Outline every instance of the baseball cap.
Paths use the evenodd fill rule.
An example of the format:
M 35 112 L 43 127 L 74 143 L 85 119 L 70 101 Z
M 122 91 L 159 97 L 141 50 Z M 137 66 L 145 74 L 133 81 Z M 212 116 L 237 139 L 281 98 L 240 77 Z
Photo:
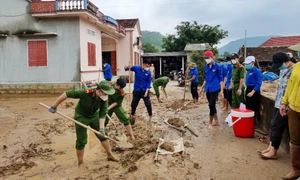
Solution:
M 282 66 L 283 62 L 285 62 L 289 61 L 289 57 L 286 53 L 282 52 L 277 52 L 279 53 L 274 54 L 272 58 L 272 63 L 273 61 L 272 68 L 274 69 L 278 69 Z
M 228 55 L 225 60 L 225 62 L 232 60 L 231 59 L 230 55 L 229 57 Z
M 107 81 L 104 80 L 95 84 L 97 84 L 97 89 L 101 89 L 105 94 L 110 95 L 114 94 L 115 92 L 115 90 L 111 84 Z
M 250 64 L 251 62 L 255 62 L 255 57 L 253 56 L 250 56 L 246 57 L 246 58 L 243 64 Z
M 238 54 L 234 53 L 231 54 L 231 59 L 239 58 Z
M 207 51 L 204 53 L 204 57 L 213 57 L 214 55 L 212 51 Z

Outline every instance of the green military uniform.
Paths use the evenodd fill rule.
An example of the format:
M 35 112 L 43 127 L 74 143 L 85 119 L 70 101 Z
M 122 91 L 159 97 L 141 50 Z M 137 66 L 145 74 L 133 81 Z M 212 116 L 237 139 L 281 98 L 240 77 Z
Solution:
M 168 82 L 169 82 L 169 78 L 166 76 L 162 76 L 164 77 L 161 77 L 155 80 L 153 84 L 153 87 L 155 91 L 156 97 L 160 98 L 158 97 L 160 97 L 159 86 L 161 86 L 165 88 Z
M 96 89 L 79 89 L 77 90 L 70 90 L 66 91 L 66 94 L 68 98 L 75 98 L 79 99 L 79 100 L 75 108 L 75 112 L 74 119 L 84 124 L 89 126 L 97 131 L 99 130 L 99 119 L 101 118 L 105 118 L 107 109 L 108 108 L 108 104 L 107 102 L 100 99 L 96 98 Z M 76 150 L 80 150 L 84 149 L 85 145 L 87 142 L 87 129 L 79 125 L 75 124 L 76 134 L 77 139 L 76 140 Z M 107 139 L 106 138 L 96 135 L 100 141 L 104 141 Z
M 126 111 L 123 109 L 122 104 L 122 103 L 124 99 L 125 94 L 123 90 L 121 90 L 115 89 L 115 93 L 113 95 L 109 95 L 108 98 L 108 104 L 109 106 L 114 103 L 116 102 L 117 104 L 118 105 L 108 111 L 108 115 L 111 117 L 113 113 L 115 113 L 121 123 L 125 125 L 125 126 L 130 124 L 130 122 L 127 115 Z M 108 124 L 109 120 L 106 116 L 105 127 Z
M 244 83 L 242 87 L 242 92 L 240 96 L 237 95 L 237 90 L 239 89 L 240 79 L 244 78 L 245 76 L 245 69 L 243 65 L 239 64 L 234 66 L 232 74 L 232 80 L 233 84 L 232 93 L 232 108 L 238 108 L 240 105 L 240 103 L 245 103 L 245 88 Z

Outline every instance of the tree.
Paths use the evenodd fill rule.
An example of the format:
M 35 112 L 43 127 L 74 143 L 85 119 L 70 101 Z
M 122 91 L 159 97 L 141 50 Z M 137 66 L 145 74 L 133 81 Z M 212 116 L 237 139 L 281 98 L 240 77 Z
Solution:
M 227 31 L 220 29 L 221 25 L 212 26 L 206 25 L 208 24 L 203 25 L 199 25 L 196 21 L 192 22 L 182 22 L 174 28 L 178 31 L 176 35 L 167 35 L 167 37 L 163 38 L 163 43 L 162 47 L 168 52 L 177 51 L 183 51 L 186 44 L 205 43 L 207 43 L 212 47 L 220 42 L 220 40 L 228 36 L 228 31 Z
M 145 53 L 152 53 L 159 52 L 159 49 L 153 45 L 149 43 L 146 43 L 142 45 L 144 52 Z
M 223 57 L 226 58 L 227 56 L 231 57 L 231 53 L 227 51 L 226 50 L 223 54 Z

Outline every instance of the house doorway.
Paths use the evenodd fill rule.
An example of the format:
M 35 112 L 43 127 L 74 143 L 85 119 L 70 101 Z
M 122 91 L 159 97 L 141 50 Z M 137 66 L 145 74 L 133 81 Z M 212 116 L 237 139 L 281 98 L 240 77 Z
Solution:
M 111 51 L 109 52 L 102 52 L 102 56 L 104 61 L 105 59 L 107 63 L 111 65 L 112 71 L 112 75 L 115 76 L 116 74 L 116 68 L 117 70 L 116 65 L 116 51 Z

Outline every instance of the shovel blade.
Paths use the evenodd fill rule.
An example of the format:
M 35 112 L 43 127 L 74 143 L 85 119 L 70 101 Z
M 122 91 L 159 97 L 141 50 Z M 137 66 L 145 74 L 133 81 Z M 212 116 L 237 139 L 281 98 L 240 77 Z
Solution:
M 120 134 L 117 134 L 116 137 L 117 140 L 123 142 L 127 142 L 128 138 L 127 137 L 124 133 Z

